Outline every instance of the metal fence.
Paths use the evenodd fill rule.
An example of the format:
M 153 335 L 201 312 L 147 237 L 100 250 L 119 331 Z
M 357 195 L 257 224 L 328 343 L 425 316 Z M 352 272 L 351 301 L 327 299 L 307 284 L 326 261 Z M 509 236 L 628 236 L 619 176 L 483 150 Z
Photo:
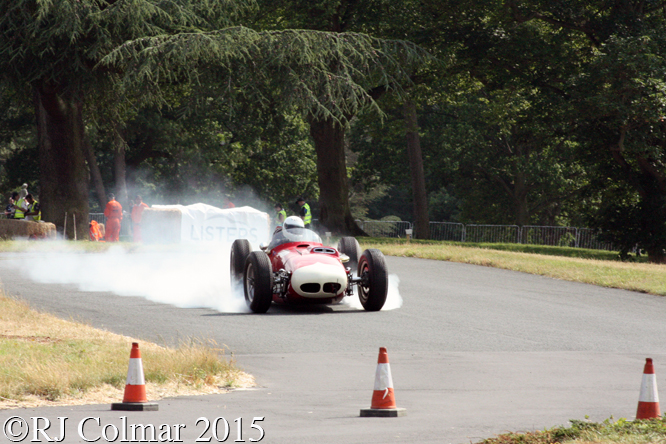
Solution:
M 446 241 L 464 241 L 465 237 L 465 225 L 460 223 L 446 222 L 430 222 L 430 239 Z
M 405 230 L 412 229 L 412 223 L 405 221 L 365 221 L 357 220 L 358 226 L 371 237 L 384 237 L 397 238 L 405 236 Z
M 130 240 L 132 235 L 130 225 L 131 225 L 129 217 L 124 217 L 121 221 L 121 227 L 120 234 L 121 240 Z M 89 213 L 89 223 L 94 220 L 101 224 L 106 224 L 106 218 L 103 213 Z
M 520 243 L 524 244 L 558 246 L 605 250 L 614 250 L 613 244 L 600 241 L 598 231 L 589 228 L 544 226 L 491 225 L 487 224 L 466 224 L 451 222 L 430 222 L 430 240 L 484 243 Z M 413 223 L 408 221 L 390 221 L 356 220 L 359 227 L 371 237 L 383 237 L 398 238 L 405 237 L 407 229 L 414 229 Z M 124 218 L 121 223 L 121 230 L 120 235 L 127 238 L 131 237 L 129 218 Z M 95 220 L 99 223 L 106 223 L 106 218 L 103 213 L 89 213 L 89 222 Z M 313 229 L 317 230 L 321 228 L 316 218 L 312 221 Z
M 434 240 L 483 243 L 514 243 L 596 249 L 614 251 L 614 247 L 611 243 L 599 241 L 599 231 L 587 228 L 548 226 L 530 226 L 475 224 L 466 224 L 450 222 L 430 222 L 430 239 Z M 406 221 L 365 221 L 357 220 L 358 225 L 371 237 L 406 237 L 405 229 L 413 229 L 413 223 Z

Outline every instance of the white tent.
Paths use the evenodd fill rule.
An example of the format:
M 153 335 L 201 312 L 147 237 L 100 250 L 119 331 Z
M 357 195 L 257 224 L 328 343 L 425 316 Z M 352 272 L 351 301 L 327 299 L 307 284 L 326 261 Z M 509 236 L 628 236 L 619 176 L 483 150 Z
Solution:
M 236 208 L 222 209 L 201 203 L 186 206 L 180 205 L 155 205 L 150 208 L 157 210 L 179 210 L 181 214 L 180 237 L 180 242 L 214 242 L 231 243 L 236 239 L 248 239 L 251 243 L 256 244 L 270 241 L 270 218 L 268 214 L 248 206 Z

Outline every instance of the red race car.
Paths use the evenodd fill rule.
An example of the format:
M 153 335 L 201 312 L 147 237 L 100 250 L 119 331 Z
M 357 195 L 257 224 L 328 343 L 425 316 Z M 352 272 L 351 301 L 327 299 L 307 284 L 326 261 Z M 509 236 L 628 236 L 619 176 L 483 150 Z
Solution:
M 359 243 L 352 237 L 340 238 L 337 249 L 324 246 L 318 234 L 304 227 L 300 218 L 292 217 L 286 219 L 282 229 L 277 229 L 270 244 L 260 246 L 262 251 L 252 251 L 249 241 L 245 239 L 236 239 L 231 248 L 230 265 L 232 286 L 243 286 L 246 302 L 254 313 L 266 313 L 272 302 L 292 304 L 337 304 L 346 296 L 352 296 L 354 286 L 358 286 L 358 293 L 361 304 L 368 311 L 380 311 L 386 300 L 388 289 L 388 272 L 383 254 L 378 249 L 367 249 L 361 254 Z

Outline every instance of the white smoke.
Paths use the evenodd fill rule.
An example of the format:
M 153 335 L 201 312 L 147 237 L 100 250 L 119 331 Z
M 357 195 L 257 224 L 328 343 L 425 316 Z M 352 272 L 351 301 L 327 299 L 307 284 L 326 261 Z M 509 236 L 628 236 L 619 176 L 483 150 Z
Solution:
M 403 301 L 398 289 L 400 280 L 396 274 L 389 274 L 389 287 L 386 301 L 381 311 L 392 310 L 402 307 Z M 342 300 L 342 303 L 352 308 L 363 310 L 363 308 L 358 296 L 358 288 L 354 288 L 354 295 L 347 297 Z
M 13 262 L 23 273 L 36 282 L 58 284 L 73 284 L 83 291 L 109 292 L 122 296 L 134 296 L 143 297 L 153 302 L 169 304 L 183 308 L 208 308 L 225 313 L 244 313 L 249 311 L 244 299 L 242 288 L 231 288 L 229 266 L 230 246 L 222 243 L 200 245 L 190 243 L 172 246 L 139 246 L 128 249 L 113 245 L 108 251 L 99 253 L 84 253 L 76 251 L 41 251 L 37 254 L 22 255 L 22 259 Z M 389 277 L 389 292 L 383 310 L 392 310 L 402 306 L 402 299 L 398 291 L 399 277 L 392 273 Z M 343 298 L 342 303 L 351 308 L 362 310 L 358 295 Z
M 44 283 L 75 284 L 82 291 L 104 291 L 123 296 L 139 296 L 155 302 L 169 304 L 183 308 L 204 307 L 223 312 L 249 312 L 243 296 L 239 291 L 232 292 L 230 286 L 229 259 L 229 247 L 221 244 L 206 247 L 188 244 L 175 247 L 139 247 L 128 251 L 117 245 L 102 253 L 46 252 L 26 258 L 20 267 L 33 280 Z

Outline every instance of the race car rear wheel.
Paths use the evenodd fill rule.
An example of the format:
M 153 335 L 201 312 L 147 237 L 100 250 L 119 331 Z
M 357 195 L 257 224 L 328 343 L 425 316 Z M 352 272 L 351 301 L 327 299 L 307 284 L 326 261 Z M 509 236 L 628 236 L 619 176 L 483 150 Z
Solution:
M 242 282 L 243 278 L 245 263 L 247 258 L 251 252 L 251 247 L 249 241 L 245 239 L 235 239 L 231 247 L 230 260 L 230 273 L 232 286 L 240 286 Z
M 360 257 L 358 268 L 358 276 L 362 278 L 362 282 L 358 286 L 359 300 L 366 311 L 380 311 L 386 301 L 388 290 L 388 275 L 387 268 L 384 256 L 379 249 L 366 249 Z
M 256 251 L 249 254 L 246 260 L 244 271 L 244 291 L 246 303 L 251 310 L 256 313 L 266 313 L 272 303 L 273 281 L 273 274 L 271 264 L 267 255 L 264 252 Z
M 354 237 L 343 237 L 339 240 L 337 248 L 340 253 L 347 255 L 350 259 L 348 265 L 352 270 L 352 271 L 356 271 L 361 253 L 361 249 L 359 244 Z

